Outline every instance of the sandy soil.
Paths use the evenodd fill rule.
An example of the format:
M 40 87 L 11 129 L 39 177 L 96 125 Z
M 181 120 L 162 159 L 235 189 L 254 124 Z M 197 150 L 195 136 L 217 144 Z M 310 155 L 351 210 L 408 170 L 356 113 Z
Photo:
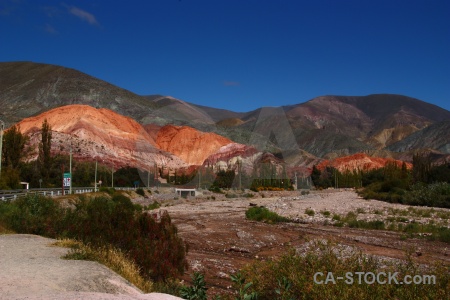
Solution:
M 179 298 L 161 294 L 144 294 L 121 277 L 107 268 L 95 262 L 86 261 L 64 260 L 60 258 L 67 253 L 68 249 L 59 247 L 50 246 L 55 240 L 33 235 L 25 235 L 9 234 L 0 236 L 0 299 L 4 300 L 19 299 L 84 299 L 107 300 L 123 299 L 128 300 L 173 300 Z

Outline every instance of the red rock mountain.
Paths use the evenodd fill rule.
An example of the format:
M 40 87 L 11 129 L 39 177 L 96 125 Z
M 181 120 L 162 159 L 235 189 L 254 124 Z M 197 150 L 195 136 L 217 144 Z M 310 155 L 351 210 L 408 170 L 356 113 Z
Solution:
M 331 166 L 342 172 L 347 170 L 351 171 L 356 170 L 368 170 L 375 169 L 383 167 L 388 163 L 393 163 L 400 167 L 403 163 L 403 161 L 386 158 L 375 157 L 371 157 L 363 153 L 359 153 L 348 156 L 342 157 L 337 158 L 333 160 L 324 160 L 318 165 L 318 169 L 323 170 L 326 166 Z M 406 163 L 407 168 L 412 168 L 412 163 Z
M 97 160 L 118 167 L 128 165 L 144 168 L 153 167 L 155 164 L 173 169 L 178 168 L 185 168 L 192 165 L 202 165 L 206 159 L 213 156 L 217 153 L 223 152 L 224 146 L 233 145 L 227 153 L 228 158 L 241 155 L 242 149 L 251 147 L 239 144 L 235 144 L 230 140 L 217 134 L 202 132 L 187 126 L 181 126 L 167 125 L 163 127 L 152 124 L 143 126 L 132 119 L 118 114 L 108 109 L 98 109 L 85 105 L 70 105 L 53 109 L 42 114 L 22 120 L 18 125 L 22 133 L 29 135 L 36 150 L 39 142 L 42 124 L 46 118 L 51 127 L 53 136 L 52 143 L 52 152 L 68 154 L 71 144 L 75 158 L 85 160 Z M 36 158 L 37 152 L 31 158 Z M 252 154 L 257 151 L 253 149 Z
M 185 167 L 186 163 L 175 156 L 159 149 L 155 141 L 140 124 L 130 118 L 118 114 L 108 109 L 98 109 L 85 105 L 70 105 L 53 109 L 37 116 L 24 119 L 18 125 L 22 133 L 30 135 L 32 144 L 38 145 L 40 136 L 40 129 L 45 118 L 50 125 L 53 133 L 52 152 L 56 153 L 60 152 L 67 153 L 72 145 L 74 156 L 80 159 L 104 161 L 115 166 L 130 165 L 144 167 L 152 166 L 156 163 L 174 168 Z
M 223 146 L 233 143 L 232 141 L 222 136 L 212 133 L 208 133 L 202 132 L 187 126 L 182 126 L 166 125 L 157 132 L 156 143 L 160 149 L 167 151 L 174 154 L 190 165 L 202 165 L 205 160 L 211 155 L 215 153 Z

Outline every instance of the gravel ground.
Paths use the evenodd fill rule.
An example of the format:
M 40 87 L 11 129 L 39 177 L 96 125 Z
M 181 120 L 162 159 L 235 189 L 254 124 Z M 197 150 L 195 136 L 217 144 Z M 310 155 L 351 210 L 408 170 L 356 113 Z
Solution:
M 432 218 L 436 224 L 449 227 L 449 223 L 447 219 L 441 219 L 437 214 L 440 212 L 449 213 L 448 209 L 439 208 L 417 207 L 411 207 L 407 205 L 398 204 L 375 200 L 366 200 L 359 196 L 352 190 L 331 190 L 327 191 L 317 192 L 306 195 L 281 197 L 273 201 L 267 202 L 267 208 L 283 216 L 305 223 L 313 223 L 322 224 L 326 222 L 333 224 L 332 216 L 335 215 L 345 216 L 348 212 L 353 212 L 357 214 L 357 219 L 366 221 L 381 220 L 385 221 L 391 217 L 395 211 L 397 216 L 401 211 L 405 217 L 404 223 L 414 222 L 428 223 Z M 425 212 L 429 211 L 429 216 L 425 217 L 420 212 Z M 313 216 L 306 213 L 307 209 L 313 211 Z M 407 211 L 410 207 L 415 211 Z M 324 215 L 324 212 L 329 212 L 328 216 Z
M 8 235 L 0 235 L 0 300 L 23 299 L 48 299 L 52 300 L 61 299 L 78 299 L 111 300 L 119 299 L 132 300 L 174 300 L 179 298 L 168 295 L 154 293 L 144 294 L 121 277 L 101 264 L 89 261 L 64 260 L 60 258 L 68 252 L 67 248 L 50 246 L 55 240 L 33 235 L 6 234 Z

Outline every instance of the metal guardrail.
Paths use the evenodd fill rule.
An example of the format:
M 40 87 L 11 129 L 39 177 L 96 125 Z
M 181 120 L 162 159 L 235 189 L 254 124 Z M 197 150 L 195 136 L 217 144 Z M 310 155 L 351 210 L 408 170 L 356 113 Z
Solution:
M 9 190 L 0 190 L 0 200 L 5 201 L 14 200 L 25 197 L 30 194 L 33 195 L 39 195 L 52 197 L 63 196 L 62 188 L 42 189 L 36 188 L 38 189 L 31 189 Z M 72 187 L 72 194 L 79 194 L 90 193 L 94 192 L 94 187 L 86 187 L 76 188 Z M 115 190 L 136 190 L 136 188 L 132 187 L 116 187 Z M 64 195 L 69 195 L 69 188 L 64 189 Z M 96 189 L 99 190 L 99 188 Z

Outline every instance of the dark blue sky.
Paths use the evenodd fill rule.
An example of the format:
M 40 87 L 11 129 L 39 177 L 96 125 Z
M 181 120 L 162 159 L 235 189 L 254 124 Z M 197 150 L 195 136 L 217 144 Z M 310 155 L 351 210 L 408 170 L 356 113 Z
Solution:
M 380 0 L 256 1 L 236 0 L 70 1 L 0 0 L 0 61 L 34 61 L 71 67 L 142 95 L 157 94 L 169 95 L 194 103 L 239 111 L 247 111 L 262 106 L 275 106 L 300 103 L 322 95 L 364 95 L 376 93 L 390 93 L 407 95 L 450 109 L 450 1 Z

